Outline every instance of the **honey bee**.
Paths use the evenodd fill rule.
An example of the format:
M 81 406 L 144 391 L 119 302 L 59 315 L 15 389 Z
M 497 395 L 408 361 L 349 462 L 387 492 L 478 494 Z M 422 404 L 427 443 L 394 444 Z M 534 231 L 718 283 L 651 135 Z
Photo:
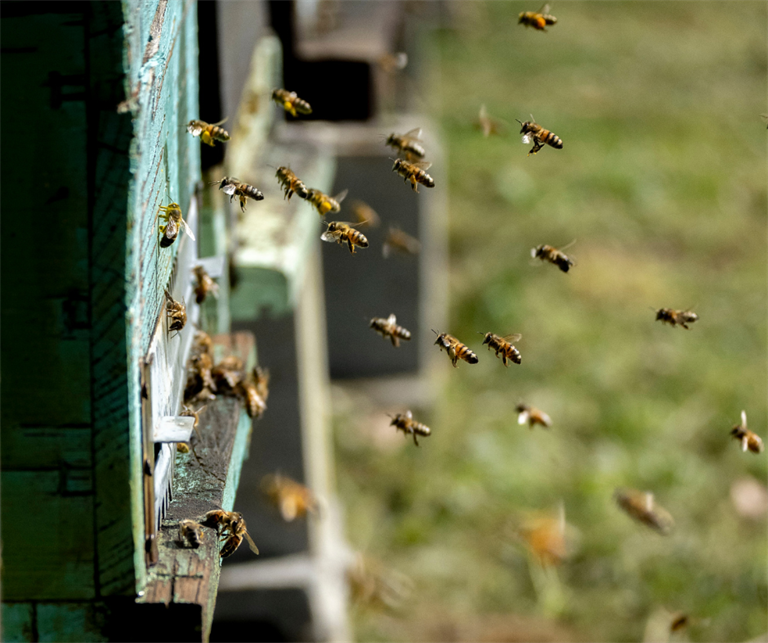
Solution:
M 266 401 L 268 394 L 269 372 L 257 366 L 253 369 L 251 373 L 240 381 L 235 390 L 243 399 L 249 417 L 254 418 L 260 418 L 267 408 Z
M 187 378 L 184 395 L 185 402 L 190 402 L 200 397 L 209 398 L 218 389 L 212 375 L 213 363 L 211 354 L 207 352 L 194 352 L 190 357 Z
M 369 244 L 367 238 L 360 232 L 356 230 L 349 224 L 342 222 L 335 221 L 333 222 L 327 222 L 328 229 L 322 233 L 321 239 L 327 242 L 337 242 L 338 244 L 347 243 L 351 253 L 355 255 L 355 245 L 363 248 L 367 248 Z
M 195 137 L 199 136 L 202 142 L 212 147 L 215 147 L 215 141 L 228 142 L 231 138 L 228 132 L 219 126 L 224 123 L 226 119 L 213 124 L 209 124 L 200 120 L 191 120 L 187 126 L 187 131 Z
M 531 250 L 531 257 L 538 258 L 543 261 L 547 261 L 557 266 L 562 271 L 567 273 L 574 264 L 573 260 L 561 251 L 571 246 L 575 242 L 572 242 L 559 249 L 549 245 L 543 244 Z
M 248 533 L 245 521 L 242 515 L 237 512 L 230 512 L 219 509 L 210 511 L 206 515 L 202 525 L 216 529 L 220 537 L 224 542 L 220 552 L 222 558 L 228 557 L 238 549 L 244 538 L 247 540 L 249 547 L 254 554 L 259 554 L 259 550 Z
M 405 182 L 410 181 L 412 185 L 412 189 L 417 193 L 419 183 L 428 188 L 435 187 L 434 179 L 425 171 L 431 167 L 432 163 L 413 163 L 400 159 L 395 159 L 392 171 L 397 173 L 404 178 Z
M 419 446 L 417 434 L 427 438 L 431 433 L 431 429 L 422 423 L 418 422 L 413 419 L 412 412 L 409 410 L 402 414 L 398 413 L 393 418 L 390 426 L 394 425 L 397 430 L 402 430 L 406 436 L 410 434 L 412 435 L 415 445 Z
M 208 274 L 202 265 L 198 265 L 193 270 L 197 280 L 195 288 L 196 299 L 196 303 L 200 304 L 204 302 L 209 292 L 216 297 L 218 297 L 218 285 Z
M 528 27 L 532 27 L 537 30 L 546 31 L 545 27 L 553 25 L 557 22 L 556 18 L 548 13 L 550 9 L 550 4 L 545 4 L 538 12 L 528 11 L 519 13 L 519 17 L 518 24 L 522 24 Z
M 179 453 L 186 454 L 190 452 L 190 448 L 188 444 L 183 442 L 178 442 L 180 443 L 176 443 L 176 448 Z
M 522 140 L 524 144 L 529 144 L 533 142 L 534 146 L 527 155 L 536 154 L 546 144 L 558 149 L 563 149 L 563 141 L 553 133 L 545 129 L 536 123 L 531 114 L 531 121 L 522 122 L 516 119 L 521 125 L 520 133 L 523 134 Z
M 742 450 L 746 452 L 748 448 L 753 453 L 758 454 L 762 453 L 764 447 L 762 440 L 758 435 L 747 428 L 747 423 L 746 412 L 742 410 L 741 415 L 741 423 L 732 427 L 731 434 L 733 438 L 741 441 Z
M 355 218 L 357 223 L 369 227 L 378 227 L 380 223 L 380 218 L 376 212 L 369 205 L 362 201 L 357 200 L 351 203 L 351 209 L 352 213 Z
M 204 533 L 200 524 L 195 521 L 187 519 L 183 519 L 179 524 L 179 540 L 182 544 L 183 547 L 198 548 L 204 538 Z
M 665 323 L 671 324 L 673 327 L 679 325 L 686 329 L 690 329 L 688 325 L 698 320 L 698 315 L 691 311 L 675 310 L 667 308 L 663 308 L 656 311 L 656 320 Z
M 167 299 L 166 308 L 166 315 L 170 322 L 169 329 L 172 331 L 181 331 L 184 327 L 187 321 L 186 308 L 184 303 L 175 301 L 169 292 L 166 288 L 165 293 Z
M 541 565 L 545 567 L 560 565 L 571 553 L 567 536 L 567 530 L 564 507 L 561 503 L 557 514 L 551 513 L 537 513 L 526 516 L 518 531 L 519 536 L 524 540 L 529 550 Z
M 674 521 L 671 515 L 654 501 L 653 493 L 630 489 L 617 489 L 613 495 L 620 508 L 633 518 L 663 535 L 669 534 L 673 527 Z
M 286 197 L 289 201 L 295 192 L 301 199 L 307 199 L 309 196 L 309 191 L 301 180 L 300 181 L 290 168 L 283 166 L 277 167 L 276 176 L 278 181 L 284 190 L 284 200 Z
M 212 368 L 211 373 L 213 379 L 215 383 L 215 390 L 219 390 L 223 392 L 234 392 L 243 377 L 244 364 L 241 358 L 231 355 L 224 358 Z
M 318 502 L 312 491 L 304 485 L 288 477 L 277 474 L 265 476 L 262 480 L 261 485 L 263 491 L 280 511 L 282 517 L 286 522 L 290 522 L 299 517 L 303 517 L 309 512 L 314 514 L 318 513 Z
M 316 189 L 310 189 L 308 192 L 307 200 L 315 206 L 320 216 L 324 216 L 330 212 L 334 213 L 339 212 L 341 208 L 340 203 L 344 200 L 348 193 L 346 189 L 334 197 L 331 197 Z
M 433 328 L 433 331 L 437 336 L 435 343 L 440 346 L 441 351 L 445 349 L 451 360 L 454 367 L 458 367 L 457 361 L 461 359 L 471 364 L 478 363 L 478 356 L 473 352 L 464 344 L 450 334 L 444 333 L 439 334 Z
M 199 415 L 207 406 L 203 406 L 196 410 L 186 405 L 183 406 L 183 410 L 180 414 L 180 416 L 185 417 L 193 417 L 193 429 L 199 434 L 198 428 L 199 420 Z
M 166 206 L 159 206 L 158 211 L 158 217 L 168 222 L 166 225 L 160 225 L 160 231 L 161 235 L 160 246 L 164 248 L 168 247 L 173 244 L 177 237 L 181 228 L 194 242 L 195 237 L 191 230 L 182 217 L 182 213 L 179 204 L 174 202 Z
M 377 64 L 382 71 L 387 74 L 393 74 L 398 71 L 402 71 L 407 65 L 408 61 L 408 55 L 404 52 L 398 52 L 381 55 L 377 60 Z
M 427 153 L 421 143 L 421 128 L 415 128 L 404 134 L 400 135 L 392 132 L 385 141 L 385 145 L 389 146 L 405 156 L 407 160 L 423 159 Z
M 388 234 L 382 247 L 382 251 L 384 258 L 388 258 L 394 249 L 404 254 L 414 255 L 419 253 L 421 245 L 417 239 L 397 228 L 390 227 Z
M 688 626 L 691 620 L 689 615 L 681 612 L 677 612 L 672 615 L 669 628 L 671 633 L 677 632 L 682 630 Z
M 523 424 L 528 423 L 530 429 L 533 429 L 536 424 L 538 424 L 545 428 L 549 428 L 551 425 L 551 419 L 546 413 L 536 408 L 525 404 L 521 403 L 516 406 L 516 410 L 518 414 L 518 424 L 522 425 Z
M 381 607 L 392 610 L 396 610 L 402 607 L 412 596 L 414 589 L 414 583 L 409 577 L 386 567 L 379 561 L 358 552 L 354 564 L 347 569 L 347 579 L 349 583 L 351 597 L 354 602 L 372 607 Z
M 258 201 L 263 200 L 264 196 L 262 192 L 253 186 L 240 181 L 233 177 L 225 177 L 219 181 L 219 190 L 223 190 L 225 194 L 230 195 L 230 204 L 236 195 L 239 199 L 241 211 L 245 213 L 245 206 L 248 197 Z
M 506 128 L 503 122 L 490 116 L 484 103 L 480 108 L 477 124 L 483 133 L 483 137 L 487 138 L 492 135 L 501 135 Z
M 272 93 L 272 99 L 286 111 L 296 118 L 298 113 L 305 114 L 312 114 L 312 109 L 308 102 L 299 98 L 295 92 L 290 92 L 284 89 L 274 89 Z
M 399 347 L 399 339 L 407 340 L 411 340 L 411 332 L 396 323 L 396 318 L 394 314 L 390 314 L 389 318 L 373 318 L 370 322 L 370 328 L 372 328 L 384 338 L 389 337 L 394 347 Z
M 512 343 L 521 340 L 522 334 L 512 334 L 502 337 L 490 332 L 485 334 L 483 344 L 488 344 L 489 350 L 494 350 L 497 357 L 501 355 L 504 366 L 508 366 L 507 359 L 517 364 L 521 364 L 521 355 L 519 351 Z

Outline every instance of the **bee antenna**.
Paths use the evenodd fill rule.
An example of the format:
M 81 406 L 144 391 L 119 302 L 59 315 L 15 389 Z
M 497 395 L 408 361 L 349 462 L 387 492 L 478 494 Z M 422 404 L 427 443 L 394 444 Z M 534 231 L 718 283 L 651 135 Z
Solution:
M 431 329 L 433 333 L 434 333 L 439 336 L 439 333 L 433 329 Z
M 522 125 L 523 124 L 522 121 L 518 120 L 520 119 L 515 119 L 516 121 Z

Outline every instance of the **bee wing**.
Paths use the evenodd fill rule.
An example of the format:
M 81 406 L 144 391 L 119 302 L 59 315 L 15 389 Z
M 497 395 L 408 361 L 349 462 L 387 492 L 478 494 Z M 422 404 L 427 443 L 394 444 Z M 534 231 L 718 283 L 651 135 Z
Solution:
M 232 183 L 228 183 L 228 184 L 220 188 L 224 193 L 230 196 L 234 195 L 237 189 L 236 185 Z
M 416 162 L 412 163 L 412 165 L 418 168 L 426 171 L 427 170 L 432 166 L 432 162 Z
M 198 122 L 193 125 L 191 124 L 187 126 L 187 131 L 194 136 L 200 136 L 203 130 L 203 128 Z
M 348 193 L 348 189 L 346 189 L 337 195 L 332 198 L 339 203 L 340 203 L 345 199 Z
M 747 427 L 747 420 L 746 413 L 743 409 L 741 412 L 742 427 L 743 426 L 745 430 Z
M 529 411 L 526 410 L 522 411 L 518 414 L 518 424 L 521 425 L 526 424 L 528 421 L 530 416 Z
M 258 555 L 260 553 L 259 552 L 258 548 L 253 540 L 247 531 L 245 533 L 244 531 L 244 536 L 252 552 Z
M 382 253 L 384 258 L 387 259 L 391 253 L 391 246 L 389 242 L 390 241 L 385 241 L 383 245 L 382 246 Z
M 545 3 L 539 11 L 538 13 L 543 14 L 548 14 L 550 10 L 550 5 L 549 3 Z
M 328 242 L 333 242 L 337 241 L 341 234 L 341 231 L 333 231 L 327 230 L 321 234 L 321 240 Z
M 298 507 L 296 499 L 293 494 L 289 494 L 280 500 L 280 511 L 283 518 L 286 522 L 291 522 L 297 517 L 298 511 Z
M 421 142 L 422 128 L 414 128 L 403 135 L 403 138 L 415 141 Z
M 522 337 L 522 335 L 518 333 L 504 336 L 502 339 L 508 342 L 515 342 L 519 341 Z
M 214 126 L 218 126 L 224 124 L 228 119 L 228 117 L 225 118 L 215 123 L 212 123 L 209 125 Z
M 405 417 L 410 420 L 413 416 L 412 417 L 412 413 L 409 409 L 405 414 Z
M 387 323 L 388 325 L 392 325 L 396 324 L 396 318 L 395 314 L 390 314 L 388 318 L 387 319 Z
M 566 245 L 562 247 L 558 248 L 558 250 L 562 251 L 569 248 L 575 244 L 577 240 L 575 239 Z
M 182 218 L 181 221 L 181 227 L 184 232 L 185 233 L 189 236 L 192 241 L 196 240 L 195 236 L 192 231 L 189 225 Z

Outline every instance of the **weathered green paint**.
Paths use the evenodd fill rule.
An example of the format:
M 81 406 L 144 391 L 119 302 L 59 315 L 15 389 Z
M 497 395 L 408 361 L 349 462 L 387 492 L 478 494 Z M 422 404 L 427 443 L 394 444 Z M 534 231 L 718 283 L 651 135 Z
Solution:
M 7 643 L 16 643 L 32 641 L 36 638 L 35 608 L 34 604 L 27 602 L 18 603 L 10 602 L 4 602 L 2 605 L 2 627 L 1 640 Z
M 93 603 L 39 603 L 36 607 L 37 613 L 38 641 L 43 642 L 63 642 L 82 643 L 107 640 L 102 631 L 105 624 L 105 612 Z

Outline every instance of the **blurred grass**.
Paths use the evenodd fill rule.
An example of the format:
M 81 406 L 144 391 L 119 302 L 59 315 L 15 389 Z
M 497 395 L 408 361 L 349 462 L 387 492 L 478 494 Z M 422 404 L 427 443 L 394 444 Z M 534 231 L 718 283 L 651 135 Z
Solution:
M 560 22 L 544 34 L 516 25 L 518 12 L 538 8 L 515 2 L 448 2 L 452 19 L 427 36 L 430 64 L 423 96 L 441 126 L 447 150 L 449 196 L 451 331 L 478 351 L 480 364 L 450 372 L 438 407 L 418 414 L 434 431 L 420 450 L 405 440 L 385 449 L 360 436 L 360 419 L 376 413 L 357 400 L 354 415 L 337 417 L 339 486 L 348 509 L 348 536 L 352 543 L 412 576 L 418 589 L 400 614 L 356 611 L 355 626 L 358 640 L 562 640 L 641 641 L 647 619 L 660 606 L 710 620 L 689 629 L 691 641 L 744 641 L 768 631 L 766 520 L 749 521 L 737 515 L 729 497 L 731 483 L 747 475 L 766 481 L 766 458 L 742 453 L 727 432 L 746 408 L 751 428 L 766 437 L 768 275 L 766 130 L 759 113 L 766 112 L 767 4 L 756 2 L 567 2 L 551 7 Z M 510 519 L 524 511 L 553 509 L 560 499 L 580 536 L 578 552 L 553 574 L 542 579 L 512 535 Z M 628 520 L 610 499 L 617 485 L 649 489 L 677 520 L 675 532 L 665 539 Z M 523 365 L 506 369 L 472 337 L 489 330 L 501 334 L 522 332 Z M 530 158 L 512 126 L 530 114 L 564 140 L 564 150 L 545 149 Z M 574 239 L 575 266 L 569 274 L 530 259 L 529 249 L 544 242 L 560 247 Z M 549 432 L 518 427 L 513 406 L 522 399 L 547 411 L 555 423 Z M 689 332 L 654 322 L 653 307 L 693 308 L 701 317 Z M 472 126 L 481 103 L 510 124 L 509 136 L 485 139 Z M 494 620 L 493 636 L 483 629 L 483 615 L 508 615 L 509 627 Z

